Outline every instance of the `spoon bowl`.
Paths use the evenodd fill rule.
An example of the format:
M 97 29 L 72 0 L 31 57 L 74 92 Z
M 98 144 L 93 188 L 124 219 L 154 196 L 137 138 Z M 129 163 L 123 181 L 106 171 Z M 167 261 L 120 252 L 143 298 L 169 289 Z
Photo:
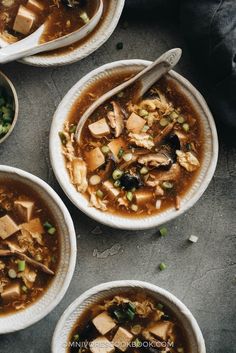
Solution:
M 97 108 L 109 99 L 116 95 L 123 90 L 133 84 L 137 81 L 140 81 L 141 85 L 139 92 L 139 97 L 141 97 L 151 88 L 153 84 L 157 81 L 165 74 L 169 71 L 177 64 L 180 59 L 183 51 L 179 48 L 175 48 L 168 51 L 163 54 L 159 58 L 136 75 L 130 79 L 103 95 L 97 100 L 88 108 L 80 119 L 77 125 L 76 133 L 75 134 L 78 143 L 80 140 L 81 132 L 86 121 Z
M 5 41 L 1 39 L 2 50 L 0 48 L 0 64 L 2 64 L 23 58 L 24 57 L 36 54 L 47 51 L 58 49 L 72 44 L 82 39 L 95 29 L 101 18 L 103 11 L 103 0 L 97 0 L 97 9 L 94 15 L 89 22 L 82 27 L 75 31 L 64 36 L 48 42 L 40 44 L 40 39 L 45 30 L 46 26 L 46 22 L 37 29 L 37 30 L 27 37 L 15 43 L 10 44 Z

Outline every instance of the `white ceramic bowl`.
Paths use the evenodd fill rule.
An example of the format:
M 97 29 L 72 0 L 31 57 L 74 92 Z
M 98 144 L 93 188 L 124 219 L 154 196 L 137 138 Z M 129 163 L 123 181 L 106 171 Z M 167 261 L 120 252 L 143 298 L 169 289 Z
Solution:
M 190 348 L 189 353 L 206 353 L 204 340 L 200 329 L 195 319 L 187 307 L 171 293 L 159 287 L 149 283 L 132 280 L 124 280 L 122 281 L 115 281 L 106 283 L 93 287 L 77 298 L 66 310 L 60 319 L 55 329 L 52 341 L 52 353 L 67 353 L 67 347 L 71 331 L 82 313 L 93 304 L 105 298 L 110 295 L 115 295 L 134 289 L 144 290 L 148 294 L 152 296 L 162 303 L 172 311 L 181 324 L 186 333 Z
M 0 143 L 4 142 L 10 135 L 12 132 L 14 128 L 18 118 L 19 109 L 19 105 L 18 98 L 16 91 L 13 84 L 7 76 L 0 71 L 0 86 L 4 87 L 7 92 L 9 96 L 11 96 L 13 100 L 14 114 L 13 123 L 12 121 L 11 127 L 7 134 L 2 137 L 4 138 L 0 138 Z
M 7 166 L 0 165 L 0 181 L 7 178 L 7 179 L 19 181 L 28 186 L 37 193 L 45 201 L 57 220 L 61 235 L 60 241 L 61 245 L 60 254 L 60 260 L 55 278 L 54 278 L 49 287 L 43 296 L 33 304 L 29 306 L 24 310 L 14 313 L 8 315 L 0 316 L 0 334 L 12 332 L 23 329 L 37 322 L 43 318 L 53 310 L 63 298 L 68 288 L 73 275 L 76 261 L 76 252 L 77 252 L 75 231 L 71 217 L 67 209 L 62 201 L 53 189 L 46 183 L 37 177 L 29 173 L 19 169 Z
M 87 200 L 82 194 L 78 193 L 70 181 L 69 175 L 65 166 L 64 158 L 61 152 L 61 142 L 57 133 L 63 129 L 63 125 L 74 103 L 85 89 L 87 89 L 91 84 L 100 80 L 108 80 L 110 76 L 121 69 L 142 69 L 151 62 L 140 60 L 125 60 L 107 64 L 91 72 L 84 77 L 76 84 L 72 88 L 63 99 L 56 111 L 53 120 L 50 133 L 50 156 L 53 169 L 57 179 L 65 193 L 76 206 L 86 214 L 99 222 L 115 228 L 134 230 L 139 229 L 145 229 L 157 226 L 173 219 L 182 214 L 195 204 L 204 192 L 213 177 L 217 162 L 218 154 L 218 139 L 214 120 L 204 99 L 192 84 L 179 74 L 171 70 L 169 74 L 178 85 L 179 89 L 191 100 L 199 114 L 203 128 L 204 136 L 204 155 L 199 173 L 192 186 L 181 200 L 181 207 L 178 211 L 173 207 L 166 210 L 156 215 L 148 216 L 141 218 L 134 218 L 124 217 L 101 211 L 89 206 Z
M 95 51 L 107 41 L 115 29 L 117 25 L 121 15 L 124 6 L 125 0 L 110 0 L 109 11 L 99 28 L 95 32 L 92 37 L 87 40 L 83 40 L 83 44 L 82 44 L 75 49 L 71 51 L 66 51 L 58 54 L 55 52 L 51 54 L 50 53 L 30 56 L 25 58 L 21 60 L 21 62 L 29 65 L 43 67 L 58 66 L 70 64 L 78 61 L 86 57 Z M 0 47 L 4 45 L 4 41 L 0 39 Z

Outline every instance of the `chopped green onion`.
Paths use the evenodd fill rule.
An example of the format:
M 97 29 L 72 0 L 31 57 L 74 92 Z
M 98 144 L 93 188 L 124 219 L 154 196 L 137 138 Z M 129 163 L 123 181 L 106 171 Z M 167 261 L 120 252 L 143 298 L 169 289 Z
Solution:
M 15 270 L 14 269 L 10 269 L 8 272 L 8 275 L 11 279 L 15 279 L 17 276 L 17 274 Z
M 104 197 L 104 193 L 100 190 L 96 190 L 98 191 L 96 193 L 97 197 L 102 198 Z
M 140 109 L 139 112 L 139 116 L 144 117 L 149 115 L 148 111 L 144 109 Z
M 73 338 L 74 341 L 78 341 L 80 336 L 78 335 L 80 334 L 75 334 Z
M 124 96 L 124 92 L 122 91 L 120 92 L 116 95 L 120 98 L 122 98 Z
M 131 202 L 133 198 L 133 193 L 130 191 L 129 190 L 126 194 L 126 198 Z
M 142 132 L 147 132 L 149 130 L 149 126 L 145 124 L 142 129 Z
M 48 233 L 51 235 L 54 235 L 56 232 L 56 228 L 54 227 L 50 227 L 52 228 L 48 229 Z
M 67 141 L 67 138 L 63 131 L 61 131 L 58 133 L 62 144 L 65 145 L 66 145 Z
M 184 353 L 184 349 L 182 348 L 178 348 L 177 351 L 179 353 Z
M 182 124 L 186 121 L 185 120 L 183 116 L 179 116 L 177 120 L 178 123 Z
M 148 168 L 144 166 L 144 167 L 141 168 L 140 173 L 140 174 L 144 175 L 148 173 L 149 172 Z
M 163 262 L 161 262 L 159 266 L 159 269 L 162 271 L 166 269 L 167 267 L 167 265 Z
M 157 305 L 157 309 L 159 310 L 163 310 L 164 306 L 163 304 L 159 303 Z
M 109 153 L 110 151 L 109 147 L 107 146 L 102 146 L 101 149 L 101 151 L 105 154 Z
M 187 132 L 188 132 L 190 128 L 189 125 L 190 124 L 184 123 L 183 125 L 183 129 Z
M 127 162 L 131 161 L 133 157 L 133 154 L 131 153 L 127 153 L 123 155 L 123 159 Z
M 123 44 L 124 43 L 120 42 L 119 43 L 118 42 L 116 46 L 117 50 L 122 50 L 123 48 Z
M 83 21 L 86 25 L 90 20 L 86 12 L 84 11 L 80 13 L 80 17 Z
M 120 180 L 116 180 L 114 183 L 114 185 L 116 188 L 120 187 L 121 183 Z
M 123 148 L 120 148 L 120 149 L 117 156 L 119 157 L 117 158 L 121 158 L 123 156 L 124 152 Z
M 76 131 L 77 125 L 73 124 L 72 124 L 69 129 L 70 134 L 71 133 L 75 133 Z
M 27 293 L 28 290 L 26 286 L 24 284 L 21 288 L 23 292 Z
M 166 189 L 172 189 L 174 185 L 173 184 L 173 183 L 166 181 L 165 180 L 162 184 L 162 186 Z
M 132 204 L 131 207 L 132 211 L 137 212 L 138 210 L 138 206 L 136 204 Z
M 26 265 L 24 260 L 18 260 L 18 272 L 23 272 L 25 269 Z
M 163 127 L 167 126 L 169 124 L 169 120 L 166 118 L 162 118 L 160 121 L 160 125 Z
M 161 227 L 163 228 L 160 228 L 159 232 L 161 236 L 167 236 L 168 232 L 167 228 L 165 227 Z
M 53 227 L 52 223 L 51 225 L 47 220 L 43 225 L 46 230 L 47 230 Z
M 134 344 L 136 348 L 140 348 L 142 346 L 142 342 L 138 339 L 140 338 L 136 338 L 134 342 Z
M 39 262 L 42 261 L 42 256 L 40 254 L 36 254 L 35 259 L 35 260 Z
M 170 114 L 170 118 L 173 120 L 177 119 L 179 115 L 178 114 L 176 111 L 174 111 Z
M 122 171 L 118 169 L 116 169 L 115 171 L 114 169 L 112 176 L 114 180 L 116 180 L 120 179 L 123 174 L 123 171 Z

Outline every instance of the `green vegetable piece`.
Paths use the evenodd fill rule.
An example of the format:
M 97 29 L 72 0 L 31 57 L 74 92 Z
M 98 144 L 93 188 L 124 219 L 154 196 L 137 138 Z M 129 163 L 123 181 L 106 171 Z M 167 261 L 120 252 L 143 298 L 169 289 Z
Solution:
M 159 310 L 163 310 L 164 306 L 163 304 L 159 303 L 157 305 L 157 309 Z
M 160 271 L 162 271 L 166 269 L 167 267 L 167 265 L 163 262 L 161 262 L 159 266 Z
M 162 118 L 160 121 L 160 125 L 163 127 L 167 126 L 169 124 L 169 120 L 166 118 Z
M 177 120 L 178 123 L 182 124 L 186 121 L 185 120 L 183 116 L 179 116 Z
M 140 173 L 140 174 L 145 175 L 149 172 L 148 168 L 144 166 L 144 167 L 141 168 Z
M 13 269 L 9 269 L 8 274 L 9 278 L 14 279 L 17 277 L 17 274 L 15 270 Z
M 28 289 L 24 284 L 21 288 L 23 292 L 27 293 Z
M 84 11 L 80 13 L 80 17 L 83 21 L 86 25 L 90 20 L 87 13 Z
M 63 131 L 61 131 L 58 133 L 61 140 L 61 143 L 64 145 L 66 145 L 67 141 L 67 137 L 65 135 Z
M 71 133 L 75 133 L 76 131 L 77 126 L 74 124 L 72 124 L 69 129 L 70 134 Z
M 120 98 L 122 98 L 124 96 L 124 92 L 122 91 L 120 92 L 116 95 Z
M 136 204 L 132 204 L 131 207 L 132 211 L 137 212 L 138 210 L 138 206 Z
M 123 174 L 123 171 L 119 170 L 120 169 L 115 169 L 113 172 L 112 176 L 114 180 L 116 180 L 120 179 Z
M 26 264 L 24 260 L 18 260 L 17 264 L 18 262 L 18 272 L 23 272 L 25 270 Z
M 126 194 L 126 198 L 129 199 L 127 200 L 131 202 L 133 198 L 133 193 L 130 191 L 129 190 Z
M 80 336 L 78 335 L 80 334 L 75 334 L 73 338 L 74 341 L 78 341 Z
M 123 48 L 123 44 L 124 43 L 121 42 L 117 43 L 116 48 L 118 50 L 122 50 Z
M 121 185 L 120 180 L 116 180 L 114 183 L 114 185 L 116 188 L 120 187 L 120 183 Z
M 142 342 L 138 339 L 140 338 L 136 338 L 134 342 L 134 344 L 136 348 L 140 348 L 142 346 Z
M 97 190 L 96 194 L 97 196 L 98 197 L 102 199 L 104 197 L 104 193 L 100 190 Z
M 123 148 L 120 148 L 120 149 L 117 156 L 119 157 L 117 158 L 121 158 L 123 156 L 124 152 Z
M 102 146 L 101 149 L 102 153 L 106 154 L 110 152 L 110 150 L 108 146 Z
M 174 111 L 170 114 L 170 118 L 173 120 L 177 119 L 179 115 L 178 114 L 176 111 Z
M 139 116 L 144 117 L 149 115 L 148 111 L 144 109 L 140 109 L 139 112 Z
M 172 189 L 174 185 L 173 183 L 166 181 L 165 180 L 162 184 L 162 186 L 166 189 Z
M 165 227 L 161 227 L 163 228 L 160 228 L 159 232 L 161 236 L 167 236 L 168 232 L 168 229 Z
M 184 123 L 182 127 L 183 127 L 184 131 L 188 132 L 190 128 L 189 125 L 190 124 Z
M 48 229 L 48 233 L 51 235 L 54 235 L 56 232 L 56 228 L 54 227 L 52 227 Z
M 43 224 L 43 225 L 46 230 L 47 230 L 53 227 L 53 225 L 47 221 Z

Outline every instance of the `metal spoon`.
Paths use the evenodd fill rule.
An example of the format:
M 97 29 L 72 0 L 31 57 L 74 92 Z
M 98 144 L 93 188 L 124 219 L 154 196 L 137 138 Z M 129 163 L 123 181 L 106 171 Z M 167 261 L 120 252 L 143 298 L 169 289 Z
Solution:
M 173 68 L 178 62 L 182 54 L 182 50 L 179 48 L 169 50 L 162 55 L 155 61 L 143 70 L 129 80 L 116 87 L 103 95 L 97 100 L 88 108 L 80 119 L 78 123 L 75 135 L 77 142 L 80 140 L 81 132 L 86 121 L 97 108 L 105 102 L 138 80 L 141 82 L 141 87 L 139 91 L 139 96 L 141 97 L 151 88 L 153 84 L 157 81 L 165 74 Z
M 33 33 L 27 37 L 13 44 L 8 43 L 2 39 L 0 41 L 0 46 L 2 46 L 2 49 L 0 49 L 0 64 L 2 64 L 42 52 L 53 50 L 64 47 L 72 44 L 82 39 L 90 33 L 97 25 L 101 18 L 103 11 L 103 0 L 96 0 L 98 5 L 97 10 L 94 15 L 89 22 L 79 29 L 71 33 L 64 36 L 48 42 L 40 44 L 40 40 L 41 36 L 45 30 L 46 26 L 46 22 L 42 25 Z

